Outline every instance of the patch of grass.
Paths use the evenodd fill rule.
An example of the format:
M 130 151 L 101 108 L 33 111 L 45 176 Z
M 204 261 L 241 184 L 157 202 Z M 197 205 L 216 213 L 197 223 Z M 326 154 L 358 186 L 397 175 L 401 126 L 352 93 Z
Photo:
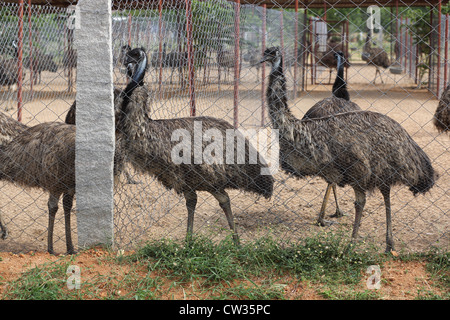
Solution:
M 67 278 L 66 271 L 70 264 L 70 260 L 65 261 L 61 260 L 56 263 L 52 262 L 39 267 L 35 267 L 28 270 L 18 279 L 9 284 L 6 290 L 4 297 L 5 299 L 26 300 L 55 300 L 63 298 L 65 299 L 72 299 L 79 298 L 76 290 L 72 292 L 67 292 L 66 282 Z
M 263 275 L 288 273 L 306 279 L 348 284 L 357 283 L 360 279 L 362 269 L 380 259 L 380 255 L 374 250 L 360 247 L 351 243 L 340 234 L 321 234 L 316 237 L 307 239 L 297 244 L 283 243 L 270 238 L 261 238 L 237 248 L 229 238 L 216 244 L 204 237 L 194 237 L 189 244 L 166 239 L 149 242 L 134 255 L 129 258 L 135 261 L 147 261 L 150 270 L 164 270 L 168 275 L 176 277 L 182 281 L 190 281 L 201 278 L 208 282 L 230 281 L 234 279 L 247 279 Z
M 331 286 L 321 290 L 319 293 L 321 296 L 329 300 L 376 300 L 380 299 L 380 295 L 378 291 L 374 290 L 357 291 L 349 289 L 344 289 L 344 290 L 337 286 Z
M 67 267 L 72 264 L 76 265 L 76 256 L 63 258 L 28 270 L 18 279 L 8 283 L 1 298 L 8 299 L 68 300 L 73 299 L 163 299 L 171 298 L 232 299 L 249 299 L 262 300 L 285 299 L 287 293 L 292 291 L 291 284 L 309 282 L 316 286 L 315 293 L 326 299 L 353 300 L 363 300 L 380 299 L 380 292 L 372 290 L 361 290 L 361 279 L 366 278 L 365 271 L 369 265 L 381 265 L 387 259 L 420 259 L 427 262 L 427 270 L 438 282 L 442 288 L 436 291 L 429 287 L 418 292 L 417 299 L 449 299 L 449 253 L 434 251 L 427 254 L 407 255 L 396 258 L 381 253 L 380 249 L 366 246 L 361 242 L 354 244 L 342 233 L 328 233 L 324 232 L 296 243 L 287 243 L 268 237 L 256 239 L 236 247 L 230 237 L 220 242 L 215 242 L 203 236 L 192 237 L 189 242 L 164 239 L 149 242 L 131 255 L 106 255 L 96 262 L 99 266 L 104 263 L 110 267 L 106 273 L 100 274 L 88 265 L 83 266 L 81 290 L 71 290 L 67 288 Z
M 427 261 L 426 268 L 428 272 L 448 289 L 450 289 L 450 252 L 444 252 L 437 248 L 432 250 L 425 255 Z

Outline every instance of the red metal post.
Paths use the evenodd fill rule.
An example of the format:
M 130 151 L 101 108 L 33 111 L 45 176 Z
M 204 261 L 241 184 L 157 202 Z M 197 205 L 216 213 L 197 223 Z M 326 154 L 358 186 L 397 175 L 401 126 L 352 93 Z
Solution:
M 162 0 L 159 0 L 158 8 L 159 16 L 158 30 L 159 48 L 159 54 L 158 52 L 159 60 L 159 82 L 158 80 L 159 85 L 158 90 L 160 99 L 162 95 L 162 71 L 163 67 L 162 46 Z
M 310 36 L 311 50 L 310 54 L 311 58 L 310 60 L 311 70 L 311 84 L 314 84 L 315 64 L 314 66 L 315 52 L 315 41 L 313 23 L 312 18 L 310 18 L 309 21 L 309 30 Z
M 413 68 L 413 62 L 412 64 L 413 56 L 413 35 L 410 31 L 409 36 L 410 41 L 409 46 L 409 50 L 410 56 L 409 61 L 410 59 L 410 75 L 412 78 Z
M 239 62 L 240 52 L 239 48 L 240 42 L 240 0 L 237 0 L 235 6 L 235 52 L 234 56 L 235 60 L 234 71 L 234 128 L 238 128 L 239 124 L 238 112 L 239 94 Z
M 403 57 L 402 52 L 403 54 L 403 47 L 402 36 L 402 32 L 400 29 L 399 32 L 400 30 L 399 35 L 399 44 L 400 42 L 399 49 L 399 61 L 400 65 L 402 65 L 402 61 Z M 401 25 L 402 21 L 402 17 L 401 16 L 399 22 Z
M 30 67 L 29 65 L 30 71 L 30 91 L 31 99 L 33 96 L 33 64 L 32 45 L 32 32 L 31 13 L 31 0 L 28 0 L 28 13 L 29 33 L 29 51 Z
M 261 109 L 261 126 L 265 126 L 265 107 L 266 109 L 265 102 L 265 63 L 261 63 L 261 104 L 262 102 Z M 262 57 L 264 54 L 264 52 L 266 48 L 266 4 L 263 4 L 262 13 Z
M 293 36 L 295 37 L 294 44 L 294 72 L 293 93 L 294 100 L 297 96 L 297 79 L 298 59 L 298 0 L 295 0 L 295 15 L 294 24 L 295 22 L 294 31 L 295 35 Z
M 18 111 L 17 118 L 20 123 L 22 120 L 22 98 L 23 76 L 23 26 L 24 4 L 24 0 L 20 0 L 19 5 L 19 10 L 18 14 L 19 18 L 18 33 L 18 86 L 17 90 L 18 106 Z
M 445 36 L 445 51 L 444 56 L 445 54 L 444 67 L 444 89 L 447 85 L 448 67 L 448 49 L 449 31 L 449 14 L 446 14 Z
M 128 15 L 128 45 L 131 46 L 131 35 L 132 21 L 132 17 L 130 12 Z
M 438 50 L 437 69 L 437 93 L 436 91 L 438 98 L 440 95 L 440 80 L 441 52 L 441 0 L 439 0 L 438 11 Z
M 283 28 L 284 30 L 283 21 L 283 10 L 281 10 L 280 13 L 280 42 L 282 57 L 283 66 L 282 66 L 284 71 L 285 58 L 284 60 L 285 55 L 284 44 L 284 35 Z
M 408 41 L 408 37 L 407 28 L 404 28 L 404 38 L 403 36 L 404 44 L 404 66 L 405 72 L 407 69 L 407 55 Z M 406 25 L 407 23 L 407 18 L 402 19 L 402 25 Z
M 195 80 L 194 59 L 192 31 L 192 0 L 186 0 L 186 22 L 187 42 L 188 62 L 189 76 L 188 74 L 189 82 L 190 106 L 190 116 L 196 116 L 195 93 Z

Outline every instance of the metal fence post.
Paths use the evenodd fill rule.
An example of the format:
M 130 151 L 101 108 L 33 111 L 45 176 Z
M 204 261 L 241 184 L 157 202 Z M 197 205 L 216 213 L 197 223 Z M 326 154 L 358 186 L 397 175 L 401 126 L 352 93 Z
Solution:
M 85 247 L 97 244 L 113 244 L 113 210 L 114 206 L 113 195 L 113 163 L 115 143 L 114 117 L 113 106 L 113 89 L 111 0 L 104 0 L 90 1 L 84 0 L 78 2 L 80 28 L 76 31 L 76 43 L 78 51 L 77 99 L 76 132 L 76 181 L 77 211 L 78 247 Z
M 240 0 L 237 0 L 235 4 L 235 42 L 234 40 L 235 47 L 235 51 L 234 80 L 234 118 L 233 125 L 234 123 L 234 128 L 238 128 L 239 124 L 239 88 L 240 78 L 239 80 L 240 74 L 239 66 L 240 58 L 240 12 Z

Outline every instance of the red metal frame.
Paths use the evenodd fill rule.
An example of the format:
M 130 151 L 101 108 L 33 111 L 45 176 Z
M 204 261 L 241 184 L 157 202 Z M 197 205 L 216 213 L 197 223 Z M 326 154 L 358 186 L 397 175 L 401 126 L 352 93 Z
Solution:
M 448 66 L 448 49 L 449 31 L 449 14 L 446 14 L 445 36 L 445 48 L 444 59 L 445 57 L 444 64 L 444 88 L 447 87 Z
M 22 120 L 22 111 L 23 103 L 22 99 L 23 75 L 23 28 L 24 4 L 24 0 L 20 0 L 18 14 L 19 18 L 18 33 L 18 85 L 17 91 L 18 103 L 18 109 L 17 118 L 20 123 Z
M 285 58 L 284 60 L 285 55 L 284 42 L 284 33 L 283 31 L 284 27 L 283 14 L 283 10 L 280 10 L 280 42 L 282 57 L 283 66 L 282 66 L 284 71 Z
M 32 34 L 31 11 L 31 0 L 28 0 L 28 14 L 29 34 L 29 45 L 30 69 L 30 92 L 32 98 L 33 96 L 33 64 L 32 45 Z
M 159 60 L 159 75 L 158 86 L 159 84 L 158 90 L 160 98 L 162 97 L 162 67 L 163 69 L 162 63 L 163 65 L 162 56 L 162 0 L 159 0 L 158 9 L 159 16 L 158 27 L 158 32 L 159 50 L 158 54 Z
M 265 126 L 265 107 L 266 109 L 265 102 L 265 70 L 265 63 L 261 63 L 261 104 L 261 126 Z M 262 15 L 262 57 L 266 48 L 266 4 L 263 4 Z
M 188 74 L 189 82 L 190 106 L 190 116 L 196 116 L 195 92 L 195 81 L 194 58 L 193 50 L 192 27 L 192 0 L 186 0 L 186 21 L 187 43 L 188 60 L 188 64 L 189 76 Z
M 295 0 L 295 16 L 294 23 L 295 21 L 294 32 L 295 32 L 294 39 L 295 37 L 294 44 L 294 72 L 293 93 L 294 100 L 297 96 L 297 76 L 298 48 L 298 0 Z
M 239 50 L 240 28 L 240 0 L 237 0 L 235 6 L 235 54 L 234 59 L 235 57 L 234 76 L 234 120 L 234 128 L 238 128 L 239 124 L 238 111 L 239 111 L 238 107 L 239 97 L 239 59 L 240 55 Z
M 436 85 L 437 83 L 436 92 L 437 96 L 441 95 L 440 94 L 440 79 L 441 53 L 441 0 L 439 0 L 438 11 L 438 50 L 437 69 L 437 78 Z

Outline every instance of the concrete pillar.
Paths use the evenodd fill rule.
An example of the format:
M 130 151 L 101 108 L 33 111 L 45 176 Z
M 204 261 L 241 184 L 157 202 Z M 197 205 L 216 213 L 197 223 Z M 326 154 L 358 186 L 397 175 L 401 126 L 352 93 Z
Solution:
M 114 235 L 113 226 L 113 209 L 114 205 L 113 196 L 113 162 L 115 143 L 113 96 L 112 39 L 111 0 L 80 0 L 77 4 L 75 30 L 75 42 L 78 53 L 77 73 L 76 148 L 76 193 L 78 245 L 81 248 L 97 244 L 113 244 Z

